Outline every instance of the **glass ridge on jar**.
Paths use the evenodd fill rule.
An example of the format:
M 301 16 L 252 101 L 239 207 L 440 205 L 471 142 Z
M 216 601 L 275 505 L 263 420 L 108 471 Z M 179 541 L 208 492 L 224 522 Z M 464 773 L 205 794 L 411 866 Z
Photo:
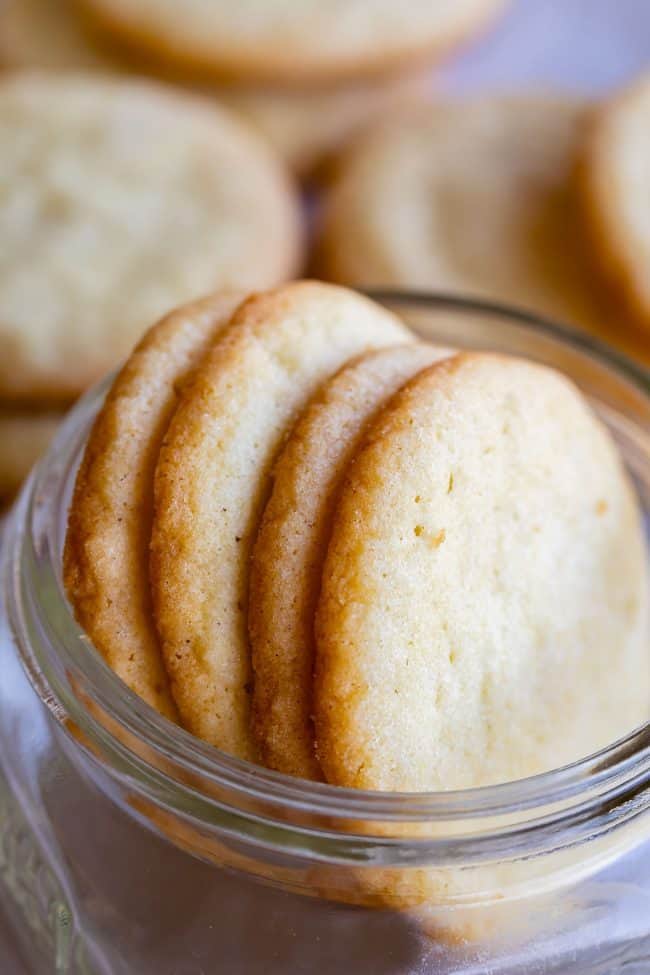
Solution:
M 0 704 L 0 883 L 3 899 L 34 972 L 80 975 L 341 975 L 418 975 L 498 972 L 647 973 L 650 969 L 650 725 L 575 765 L 519 782 L 461 792 L 409 795 L 365 793 L 289 778 L 226 756 L 174 726 L 147 707 L 108 668 L 77 627 L 63 593 L 60 564 L 70 492 L 87 433 L 107 387 L 106 382 L 74 408 L 49 453 L 26 486 L 4 527 Z M 469 346 L 528 356 L 561 368 L 577 381 L 612 430 L 635 481 L 646 513 L 650 512 L 650 378 L 641 369 L 558 327 L 497 306 L 448 297 L 386 294 L 378 296 L 426 338 L 443 345 Z

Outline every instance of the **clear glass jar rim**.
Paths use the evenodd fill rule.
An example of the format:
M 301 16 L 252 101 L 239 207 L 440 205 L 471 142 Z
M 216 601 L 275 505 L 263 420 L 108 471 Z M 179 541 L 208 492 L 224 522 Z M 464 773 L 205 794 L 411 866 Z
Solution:
M 122 763 L 136 758 L 96 715 L 104 714 L 129 737 L 140 740 L 169 768 L 182 769 L 185 774 L 261 801 L 267 806 L 339 820 L 362 820 L 401 823 L 472 821 L 511 822 L 510 817 L 530 811 L 536 825 L 546 824 L 556 828 L 588 818 L 589 809 L 650 788 L 650 723 L 598 752 L 576 763 L 523 780 L 469 790 L 432 793 L 372 793 L 299 780 L 228 756 L 200 741 L 154 712 L 122 683 L 97 653 L 89 653 L 87 639 L 78 627 L 64 595 L 60 569 L 61 518 L 52 518 L 50 505 L 64 504 L 64 482 L 75 468 L 92 419 L 111 378 L 86 395 L 69 415 L 48 454 L 32 475 L 19 500 L 6 543 L 10 551 L 8 613 L 30 679 L 55 718 L 71 720 L 102 748 L 103 754 L 119 755 Z M 424 310 L 446 310 L 500 318 L 539 332 L 599 360 L 633 384 L 650 403 L 650 373 L 590 337 L 520 310 L 451 295 L 381 291 L 371 293 L 378 301 Z M 144 771 L 141 760 L 132 765 L 137 778 Z M 186 788 L 171 775 L 169 788 Z M 42 593 L 48 593 L 47 608 L 43 605 Z

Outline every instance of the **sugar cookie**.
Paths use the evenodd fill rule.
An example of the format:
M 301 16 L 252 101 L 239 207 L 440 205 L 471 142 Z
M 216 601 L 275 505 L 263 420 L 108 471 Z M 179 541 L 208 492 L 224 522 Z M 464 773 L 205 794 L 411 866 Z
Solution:
M 148 566 L 151 527 L 154 473 L 160 444 L 176 404 L 179 387 L 224 326 L 243 296 L 223 293 L 186 306 L 170 314 L 147 333 L 116 378 L 90 435 L 78 475 L 70 511 L 64 558 L 64 581 L 79 623 L 114 671 L 143 699 L 171 719 L 176 717 L 152 616 Z
M 299 258 L 299 207 L 282 166 L 260 140 L 214 104 L 151 83 L 100 79 L 94 76 L 16 74 L 0 81 L 0 186 L 7 188 L 0 205 L 0 397 L 15 399 L 72 398 L 127 354 L 146 326 L 174 306 L 221 287 L 270 286 L 291 275 Z
M 182 722 L 191 732 L 230 753 L 247 759 L 256 755 L 250 727 L 251 664 L 246 621 L 250 551 L 260 515 L 269 492 L 272 466 L 285 435 L 318 386 L 350 357 L 367 350 L 405 341 L 410 333 L 393 315 L 361 296 L 334 286 L 300 281 L 268 293 L 254 296 L 242 305 L 183 393 L 161 450 L 156 473 L 151 570 L 154 608 L 166 666 Z
M 650 329 L 650 192 L 650 74 L 595 110 L 579 171 L 585 211 L 595 256 L 604 275 L 610 279 L 622 301 L 641 324 Z
M 588 107 L 576 99 L 532 96 L 497 96 L 422 106 L 373 130 L 340 161 L 331 193 L 325 203 L 317 264 L 323 276 L 353 285 L 447 290 L 507 302 L 582 328 L 650 361 L 650 350 L 631 329 L 625 329 L 618 309 L 608 304 L 586 254 L 574 177 L 575 163 L 585 135 Z
M 203 92 L 239 114 L 266 139 L 284 160 L 298 173 L 305 176 L 320 175 L 320 168 L 349 137 L 389 111 L 395 111 L 412 98 L 421 96 L 430 88 L 429 71 L 410 75 L 375 79 L 352 85 L 300 89 L 284 87 L 220 86 L 203 86 Z M 135 64 L 119 58 L 116 51 L 99 45 L 97 36 L 90 33 L 74 9 L 71 0 L 5 0 L 0 10 L 0 67 L 57 70 L 93 70 L 115 73 L 134 72 Z
M 314 684 L 317 751 L 327 781 L 338 785 L 384 790 L 428 791 L 483 786 L 549 770 L 589 754 L 646 720 L 650 711 L 650 680 L 647 561 L 638 505 L 612 441 L 568 379 L 528 361 L 465 353 L 425 370 L 398 393 L 380 415 L 348 471 L 333 522 L 317 616 L 317 660 Z
M 505 6 L 504 0 L 415 0 L 406 11 L 390 0 L 302 0 L 280 4 L 257 0 L 184 0 L 181 6 L 176 0 L 79 0 L 80 5 L 99 26 L 134 50 L 145 52 L 175 67 L 227 79 L 276 83 L 330 82 L 393 69 L 442 54 L 477 32 Z
M 381 405 L 412 376 L 448 352 L 424 343 L 412 343 L 365 354 L 345 367 L 321 388 L 295 425 L 273 471 L 273 491 L 265 509 L 253 552 L 251 567 L 249 621 L 254 676 L 253 725 L 264 765 L 309 779 L 322 778 L 314 750 L 312 715 L 313 624 L 336 492 L 365 427 Z

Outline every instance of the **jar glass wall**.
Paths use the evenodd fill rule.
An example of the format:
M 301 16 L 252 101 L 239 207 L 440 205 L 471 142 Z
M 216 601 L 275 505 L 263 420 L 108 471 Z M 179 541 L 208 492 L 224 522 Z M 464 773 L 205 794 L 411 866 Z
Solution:
M 355 792 L 288 778 L 225 756 L 168 723 L 134 696 L 94 653 L 75 624 L 61 587 L 60 560 L 70 493 L 87 432 L 104 393 L 99 388 L 74 409 L 51 450 L 25 488 L 5 526 L 0 647 L 0 886 L 36 972 L 184 975 L 227 972 L 236 975 L 340 975 L 424 975 L 453 972 L 647 972 L 650 961 L 650 727 L 577 764 L 525 781 L 459 793 L 404 795 Z M 615 435 L 634 478 L 646 513 L 650 512 L 650 380 L 645 373 L 562 330 L 509 310 L 443 297 L 381 295 L 381 299 L 429 339 L 445 345 L 487 348 L 530 357 L 560 367 L 578 382 Z

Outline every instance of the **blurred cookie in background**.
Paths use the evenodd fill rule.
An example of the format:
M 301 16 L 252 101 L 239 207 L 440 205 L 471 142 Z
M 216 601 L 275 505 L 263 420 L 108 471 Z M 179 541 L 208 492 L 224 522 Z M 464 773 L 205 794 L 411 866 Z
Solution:
M 344 86 L 297 89 L 229 87 L 222 90 L 220 96 L 228 106 L 238 112 L 264 136 L 300 177 L 307 178 L 323 176 L 331 159 L 349 139 L 374 122 L 405 107 L 414 99 L 424 99 L 433 85 L 427 71 L 403 76 L 390 77 Z
M 62 418 L 62 414 L 56 411 L 17 412 L 10 409 L 0 407 L 0 508 L 4 506 L 13 496 L 33 465 L 48 446 Z
M 506 5 L 506 0 L 414 0 L 405 7 L 390 0 L 300 0 L 280 3 L 255 0 L 183 0 L 78 0 L 79 7 L 102 29 L 135 52 L 154 57 L 173 69 L 228 81 L 299 84 L 336 82 L 399 69 L 419 61 L 429 61 L 448 53 L 489 24 Z
M 264 142 L 230 114 L 213 103 L 153 83 L 102 79 L 89 75 L 33 75 L 20 73 L 7 76 L 0 84 L 0 354 L 0 401 L 71 400 L 121 359 L 151 322 L 181 302 L 220 288 L 264 288 L 293 276 L 301 264 L 301 217 L 299 201 L 282 164 Z
M 204 93 L 215 97 L 240 114 L 269 141 L 274 148 L 299 175 L 309 178 L 351 134 L 386 112 L 395 110 L 410 97 L 423 95 L 430 87 L 429 71 L 358 82 L 349 86 L 306 88 L 228 86 L 201 88 Z M 152 66 L 145 62 L 129 60 L 105 44 L 97 31 L 92 31 L 71 0 L 5 0 L 0 9 L 0 66 L 13 69 L 94 70 L 110 73 L 136 72 L 143 73 Z
M 0 68 L 58 70 L 102 70 L 107 72 L 125 70 L 127 65 L 121 62 L 117 54 L 103 50 L 73 9 L 73 0 L 4 0 L 0 5 Z
M 617 297 L 643 327 L 650 330 L 650 73 L 595 109 L 579 172 L 580 184 L 594 257 Z
M 589 107 L 575 98 L 525 95 L 484 97 L 423 106 L 374 129 L 342 158 L 331 192 L 325 200 L 316 260 L 319 272 L 333 280 L 357 285 L 453 291 L 510 303 L 582 328 L 650 362 L 650 346 L 625 321 L 619 309 L 609 303 L 587 256 L 574 179 L 575 162 L 585 135 Z

